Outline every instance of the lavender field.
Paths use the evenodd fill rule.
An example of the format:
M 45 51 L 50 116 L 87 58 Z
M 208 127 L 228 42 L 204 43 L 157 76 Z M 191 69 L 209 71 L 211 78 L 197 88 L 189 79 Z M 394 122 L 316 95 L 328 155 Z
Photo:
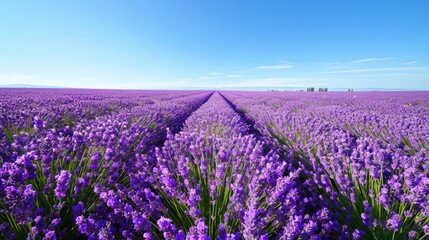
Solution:
M 7 239 L 254 239 L 429 239 L 429 92 L 289 92 L 90 90 L 60 89 L 0 89 L 0 238 Z

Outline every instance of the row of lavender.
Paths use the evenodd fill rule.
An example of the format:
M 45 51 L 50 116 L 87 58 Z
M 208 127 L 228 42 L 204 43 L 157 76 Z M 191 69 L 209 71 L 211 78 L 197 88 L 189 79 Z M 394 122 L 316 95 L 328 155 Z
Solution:
M 299 175 L 295 173 L 285 174 L 290 165 L 273 150 L 265 154 L 263 143 L 256 140 L 255 136 L 249 134 L 248 127 L 239 116 L 217 92 L 210 100 L 197 111 L 187 120 L 183 131 L 175 135 L 170 135 L 163 148 L 156 151 L 157 165 L 153 170 L 154 176 L 154 185 L 159 192 L 168 210 L 165 214 L 157 223 L 165 239 L 224 239 L 256 239 L 281 238 L 289 231 L 286 227 L 288 220 L 304 215 L 298 194 L 296 179 Z M 323 218 L 323 212 L 317 212 L 315 217 Z
M 64 238 L 72 239 L 81 234 L 86 234 L 90 237 L 102 239 L 111 236 L 138 236 L 142 230 L 139 221 L 142 216 L 147 216 L 147 208 L 156 208 L 157 199 L 149 200 L 150 190 L 145 184 L 147 180 L 144 175 L 147 155 L 153 155 L 154 148 L 165 140 L 167 126 L 177 132 L 185 119 L 211 96 L 211 92 L 197 92 L 185 91 L 179 92 L 143 91 L 45 90 L 2 89 L 0 99 L 0 238 L 43 238 L 47 239 Z M 118 212 L 115 208 L 119 193 L 127 203 L 127 211 Z
M 305 197 L 309 207 L 327 209 L 326 215 L 337 228 L 330 228 L 334 231 L 327 235 L 324 223 L 314 221 L 313 225 L 303 224 L 295 218 L 295 228 L 289 231 L 289 238 L 300 237 L 299 232 L 311 228 L 313 237 L 333 238 L 336 234 L 357 239 L 426 239 L 429 234 L 429 154 L 429 96 L 426 92 L 404 93 L 292 93 L 223 92 L 224 96 L 236 105 L 239 110 L 252 120 L 257 131 L 261 132 L 267 143 L 285 153 L 294 155 L 293 163 L 294 171 L 301 171 L 300 184 L 305 187 L 299 189 Z

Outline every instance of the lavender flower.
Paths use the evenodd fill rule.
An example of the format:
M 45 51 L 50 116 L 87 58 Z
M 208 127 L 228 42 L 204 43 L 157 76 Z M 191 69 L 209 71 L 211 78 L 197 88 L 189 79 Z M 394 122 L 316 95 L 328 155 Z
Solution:
M 402 217 L 398 214 L 394 213 L 393 212 L 391 218 L 387 220 L 386 224 L 386 228 L 393 231 L 399 231 L 403 223 Z
M 64 170 L 62 170 L 59 175 L 55 176 L 56 182 L 55 194 L 58 199 L 62 199 L 62 198 L 66 197 L 70 182 L 71 178 L 71 174 L 70 171 Z
M 164 238 L 167 239 L 174 239 L 174 238 L 176 234 L 176 228 L 174 224 L 172 223 L 171 219 L 170 219 L 162 217 L 157 221 L 157 224 L 159 228 L 163 233 Z

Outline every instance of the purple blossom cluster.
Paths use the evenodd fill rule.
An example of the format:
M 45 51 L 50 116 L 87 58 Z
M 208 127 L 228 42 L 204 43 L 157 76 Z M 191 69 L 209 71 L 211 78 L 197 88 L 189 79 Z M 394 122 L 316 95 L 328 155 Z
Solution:
M 427 239 L 429 235 L 429 96 L 426 92 L 360 93 L 241 92 L 181 91 L 144 91 L 45 89 L 2 89 L 0 93 L 0 239 L 215 239 Z

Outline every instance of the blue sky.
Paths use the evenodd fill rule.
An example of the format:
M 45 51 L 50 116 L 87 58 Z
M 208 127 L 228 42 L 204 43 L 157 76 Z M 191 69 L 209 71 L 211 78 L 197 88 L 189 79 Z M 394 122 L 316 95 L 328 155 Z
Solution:
M 224 88 L 268 88 L 283 87 L 304 88 L 308 87 L 355 88 L 429 89 L 429 1 L 229 1 L 225 0 L 209 1 L 146 1 L 142 0 L 124 1 L 93 0 L 89 1 L 0 1 L 0 84 L 30 84 L 90 88 L 149 89 Z

